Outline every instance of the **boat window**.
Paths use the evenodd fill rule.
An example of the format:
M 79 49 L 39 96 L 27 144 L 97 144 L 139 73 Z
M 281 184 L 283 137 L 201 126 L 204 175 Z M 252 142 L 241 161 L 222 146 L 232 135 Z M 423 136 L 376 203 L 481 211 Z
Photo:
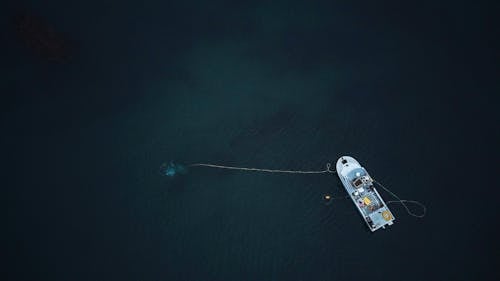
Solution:
M 355 179 L 354 185 L 357 186 L 361 185 L 362 183 L 361 179 L 357 179 L 356 181 Z

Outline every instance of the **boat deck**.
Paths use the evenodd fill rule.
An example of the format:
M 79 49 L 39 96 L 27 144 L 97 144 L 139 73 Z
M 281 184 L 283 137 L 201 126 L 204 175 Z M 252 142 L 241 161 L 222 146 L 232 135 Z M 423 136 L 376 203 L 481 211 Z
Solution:
M 364 219 L 367 225 L 372 232 L 378 229 L 383 228 L 387 225 L 392 225 L 395 219 L 373 184 L 373 180 L 365 169 L 353 158 L 348 156 L 344 156 L 339 159 L 337 163 L 337 172 L 348 194 Z

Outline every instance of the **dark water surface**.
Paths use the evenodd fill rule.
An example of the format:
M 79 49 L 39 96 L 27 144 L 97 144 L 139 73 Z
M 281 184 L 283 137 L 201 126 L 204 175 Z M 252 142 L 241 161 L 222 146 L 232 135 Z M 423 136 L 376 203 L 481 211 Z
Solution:
M 58 1 L 28 1 L 2 6 L 3 67 L 1 89 L 2 200 L 5 208 L 2 235 L 8 280 L 494 280 L 498 232 L 493 224 L 498 218 L 497 204 L 483 201 L 499 195 L 496 179 L 499 139 L 497 106 L 498 86 L 498 38 L 493 27 L 495 7 L 473 1 L 421 1 L 407 5 L 399 1 L 291 2 L 185 1 L 181 3 L 109 1 L 84 1 L 77 3 Z M 328 207 L 322 203 L 322 195 L 345 196 L 336 175 L 276 175 L 196 168 L 173 180 L 158 175 L 158 166 L 173 159 L 181 163 L 203 162 L 274 169 L 322 170 L 327 162 L 334 163 L 342 155 L 354 156 L 381 182 L 403 198 L 419 200 L 429 207 L 425 219 L 410 218 L 401 206 L 391 206 L 397 220 L 389 229 L 370 234 L 350 200 L 336 200 Z M 17 40 L 10 20 L 20 6 L 45 19 L 75 43 L 70 63 L 50 63 L 32 53 Z

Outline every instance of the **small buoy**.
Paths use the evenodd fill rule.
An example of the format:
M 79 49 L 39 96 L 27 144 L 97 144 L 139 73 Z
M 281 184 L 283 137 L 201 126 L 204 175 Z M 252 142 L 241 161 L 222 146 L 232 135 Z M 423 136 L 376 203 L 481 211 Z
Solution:
M 327 194 L 323 196 L 323 201 L 325 205 L 330 205 L 332 201 L 332 199 L 331 195 Z

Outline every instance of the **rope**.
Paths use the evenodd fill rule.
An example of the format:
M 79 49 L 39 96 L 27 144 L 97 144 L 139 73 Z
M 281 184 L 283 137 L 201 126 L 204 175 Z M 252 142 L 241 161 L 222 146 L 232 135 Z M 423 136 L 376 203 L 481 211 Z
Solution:
M 325 170 L 313 171 L 291 170 L 279 170 L 269 169 L 253 168 L 241 167 L 227 166 L 219 165 L 204 163 L 196 163 L 188 165 L 188 167 L 207 167 L 225 169 L 237 170 L 248 171 L 267 172 L 272 173 L 282 173 L 305 174 L 315 174 L 332 173 L 336 173 L 336 171 L 335 170 L 331 170 L 331 163 L 327 163 L 326 165 L 326 169 Z
M 389 201 L 385 202 L 388 204 L 395 203 L 400 203 L 405 208 L 407 213 L 413 217 L 422 218 L 426 215 L 426 206 L 423 204 L 417 201 L 413 200 L 404 200 L 400 199 L 397 195 L 392 192 L 387 188 L 377 181 L 373 179 L 373 183 L 374 182 L 381 187 L 392 196 L 398 200 Z M 422 208 L 422 213 L 420 214 L 416 214 L 411 211 L 408 207 L 406 203 L 412 203 L 418 205 Z
M 332 173 L 336 173 L 336 171 L 331 169 L 331 163 L 326 163 L 326 168 L 323 170 L 314 171 L 292 170 L 261 169 L 261 168 L 238 167 L 232 166 L 219 165 L 207 163 L 195 163 L 187 166 L 190 167 L 204 167 L 224 169 L 246 171 L 266 172 L 271 173 L 280 173 L 303 174 L 317 174 Z M 414 200 L 403 200 L 401 199 L 387 188 L 377 181 L 372 180 L 392 196 L 398 200 L 388 201 L 387 200 L 386 204 L 396 203 L 400 203 L 405 209 L 408 214 L 414 217 L 421 218 L 425 217 L 426 211 L 426 206 L 419 202 Z M 415 214 L 408 208 L 407 203 L 416 204 L 422 208 L 422 214 Z M 349 196 L 344 197 L 331 197 L 330 201 L 331 200 L 349 198 Z

